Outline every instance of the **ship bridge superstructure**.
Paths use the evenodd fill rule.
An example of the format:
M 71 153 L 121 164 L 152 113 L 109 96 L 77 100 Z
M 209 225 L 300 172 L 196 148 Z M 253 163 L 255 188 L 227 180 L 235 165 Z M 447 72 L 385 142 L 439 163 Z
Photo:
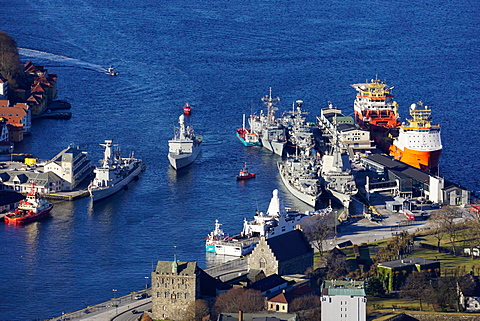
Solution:
M 354 109 L 356 122 L 360 127 L 365 129 L 376 128 L 383 128 L 388 129 L 397 127 L 400 125 L 398 113 L 398 104 L 393 99 L 392 91 L 394 87 L 390 87 L 376 77 L 369 82 L 353 84 L 352 87 L 356 89 L 358 93 L 354 102 Z

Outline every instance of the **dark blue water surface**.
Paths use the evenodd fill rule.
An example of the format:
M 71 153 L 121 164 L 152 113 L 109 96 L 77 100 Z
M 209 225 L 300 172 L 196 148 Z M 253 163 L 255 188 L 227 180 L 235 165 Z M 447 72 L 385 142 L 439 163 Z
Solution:
M 245 148 L 235 139 L 234 130 L 241 125 L 242 115 L 262 107 L 261 99 L 272 86 L 274 96 L 280 96 L 279 110 L 288 110 L 295 99 L 303 99 L 311 121 L 330 100 L 347 114 L 352 114 L 355 90 L 348 85 L 378 76 L 392 86 L 403 118 L 407 117 L 408 105 L 420 100 L 433 107 L 433 118 L 442 125 L 443 152 L 440 164 L 441 176 L 479 192 L 480 118 L 479 113 L 480 85 L 480 4 L 477 0 L 443 1 L 360 1 L 338 0 L 295 2 L 283 0 L 245 1 L 157 1 L 147 0 L 127 1 L 1 0 L 0 27 L 17 41 L 23 61 L 31 60 L 57 74 L 59 98 L 71 101 L 73 116 L 70 120 L 43 120 L 34 123 L 32 135 L 16 146 L 18 152 L 27 152 L 48 160 L 71 143 L 80 144 L 95 162 L 102 157 L 100 144 L 104 139 L 117 138 L 126 152 L 133 150 L 148 166 L 140 180 L 131 184 L 130 189 L 92 206 L 88 199 L 56 203 L 51 218 L 22 227 L 0 226 L 0 262 L 3 276 L 0 285 L 0 320 L 27 320 L 52 317 L 112 298 L 114 288 L 122 295 L 143 287 L 155 260 L 172 260 L 175 249 L 181 261 L 196 261 L 204 268 L 211 262 L 204 252 L 204 239 L 218 217 L 227 233 L 239 232 L 244 217 L 251 218 L 255 209 L 266 210 L 273 189 L 278 188 L 291 206 L 303 210 L 310 209 L 286 193 L 274 167 L 278 157 L 260 148 Z M 177 173 L 169 167 L 166 154 L 181 107 L 187 101 L 194 105 L 191 121 L 204 138 L 203 152 L 193 166 Z M 234 178 L 245 160 L 258 178 L 239 184 Z M 118 77 L 107 76 L 100 71 L 111 65 L 119 71 Z

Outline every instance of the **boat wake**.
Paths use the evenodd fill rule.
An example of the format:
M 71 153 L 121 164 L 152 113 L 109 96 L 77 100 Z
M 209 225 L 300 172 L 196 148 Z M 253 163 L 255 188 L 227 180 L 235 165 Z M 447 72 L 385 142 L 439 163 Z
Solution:
M 60 63 L 69 66 L 79 67 L 90 70 L 101 72 L 105 72 L 106 68 L 99 65 L 90 63 L 77 59 L 64 56 L 32 49 L 22 48 L 18 48 L 19 54 L 26 57 L 31 57 L 39 59 L 43 59 Z

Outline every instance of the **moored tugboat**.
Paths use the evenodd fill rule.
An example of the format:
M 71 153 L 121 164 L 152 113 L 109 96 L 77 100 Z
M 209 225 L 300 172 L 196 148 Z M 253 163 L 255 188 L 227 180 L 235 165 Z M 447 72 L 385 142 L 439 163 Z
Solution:
M 25 200 L 21 200 L 19 206 L 12 212 L 5 215 L 4 220 L 6 224 L 13 224 L 20 225 L 39 220 L 47 216 L 50 212 L 53 207 L 53 204 L 49 203 L 43 198 L 40 197 L 38 193 L 34 181 L 31 184 L 31 189 L 27 196 Z

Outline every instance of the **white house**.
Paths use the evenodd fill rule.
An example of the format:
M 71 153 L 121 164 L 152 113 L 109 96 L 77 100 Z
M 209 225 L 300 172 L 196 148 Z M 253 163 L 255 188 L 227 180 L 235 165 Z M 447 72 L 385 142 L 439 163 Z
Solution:
M 8 99 L 8 81 L 3 78 L 0 75 L 0 99 Z
M 472 274 L 467 274 L 460 278 L 458 283 L 459 301 L 460 305 L 465 311 L 470 312 L 480 312 L 480 277 Z
M 52 172 L 59 176 L 62 179 L 71 185 L 66 190 L 70 190 L 76 187 L 79 183 L 85 179 L 87 175 L 91 173 L 92 169 L 91 161 L 88 158 L 87 153 L 74 146 L 72 144 L 63 150 L 44 165 L 44 172 Z
M 321 294 L 321 321 L 328 321 L 334 320 L 339 321 L 366 321 L 366 300 L 365 285 L 364 281 L 326 280 L 322 283 Z

